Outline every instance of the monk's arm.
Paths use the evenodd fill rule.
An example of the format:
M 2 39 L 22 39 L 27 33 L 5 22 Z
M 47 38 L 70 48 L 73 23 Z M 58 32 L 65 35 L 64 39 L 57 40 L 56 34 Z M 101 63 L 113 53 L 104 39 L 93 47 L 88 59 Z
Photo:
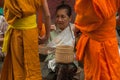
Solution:
M 51 19 L 50 14 L 47 2 L 47 0 L 42 0 L 42 5 L 43 3 L 42 7 L 45 20 L 45 26 L 46 32 L 46 36 L 48 39 L 50 35 L 50 31 Z

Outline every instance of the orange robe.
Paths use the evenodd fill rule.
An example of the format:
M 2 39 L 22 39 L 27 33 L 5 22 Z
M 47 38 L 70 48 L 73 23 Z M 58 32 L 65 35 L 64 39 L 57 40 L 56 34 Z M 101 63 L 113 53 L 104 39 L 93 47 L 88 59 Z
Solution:
M 38 29 L 36 23 L 36 17 L 35 15 L 37 11 L 38 7 L 39 7 L 43 4 L 41 4 L 41 0 L 5 0 L 5 17 L 7 21 L 10 25 L 10 26 L 9 25 L 10 32 L 9 45 L 7 47 L 7 53 L 2 70 L 2 72 L 0 80 L 42 80 L 40 69 L 40 64 L 38 50 Z M 10 28 L 11 25 L 13 27 L 11 28 Z M 8 31 L 9 33 L 9 30 Z
M 37 21 L 38 25 L 37 25 L 39 29 L 39 35 L 40 37 L 44 37 L 46 33 L 45 25 L 44 24 L 42 20 L 42 15 L 43 17 L 42 12 L 41 8 L 40 8 L 37 13 Z
M 85 80 L 120 80 L 120 58 L 118 50 L 118 44 L 116 36 L 116 18 L 115 16 L 119 6 L 120 2 L 120 0 L 76 0 L 75 6 L 75 10 L 77 14 L 75 22 L 76 26 L 82 33 L 82 34 L 76 46 L 77 50 L 76 57 L 77 55 L 77 60 L 83 60 L 84 62 L 84 68 L 85 76 Z

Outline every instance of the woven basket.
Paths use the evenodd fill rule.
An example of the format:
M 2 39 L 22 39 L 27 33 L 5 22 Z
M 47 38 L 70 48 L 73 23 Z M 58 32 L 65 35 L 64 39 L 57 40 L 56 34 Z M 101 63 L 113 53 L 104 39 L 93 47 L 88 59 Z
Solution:
M 71 46 L 61 45 L 63 46 L 57 46 L 56 49 L 55 55 L 55 59 L 57 63 L 70 63 L 74 61 L 74 53 L 73 49 L 75 49 Z

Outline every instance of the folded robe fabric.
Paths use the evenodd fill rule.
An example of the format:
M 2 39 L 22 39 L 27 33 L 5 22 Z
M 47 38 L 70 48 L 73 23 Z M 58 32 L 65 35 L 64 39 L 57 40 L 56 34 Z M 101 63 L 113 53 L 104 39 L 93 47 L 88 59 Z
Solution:
M 75 10 L 77 14 L 75 22 L 76 26 L 82 33 L 81 37 L 79 40 L 77 44 L 77 51 L 76 55 L 77 60 L 81 60 L 84 61 L 85 80 L 120 80 L 120 58 L 118 50 L 118 43 L 116 37 L 116 17 L 115 15 L 118 9 L 120 4 L 120 0 L 102 0 L 104 1 L 98 0 L 76 0 L 75 6 Z
M 9 24 L 8 29 L 5 36 L 5 39 L 7 42 L 8 43 L 4 42 L 6 44 L 3 44 L 3 50 L 7 52 L 6 58 L 5 58 L 3 66 L 0 80 L 42 80 L 42 78 L 40 70 L 40 66 L 38 50 L 38 30 L 36 22 L 36 15 L 35 15 L 37 11 L 38 7 L 39 7 L 42 5 L 41 0 L 5 0 L 4 13 L 5 11 L 5 17 L 8 23 Z

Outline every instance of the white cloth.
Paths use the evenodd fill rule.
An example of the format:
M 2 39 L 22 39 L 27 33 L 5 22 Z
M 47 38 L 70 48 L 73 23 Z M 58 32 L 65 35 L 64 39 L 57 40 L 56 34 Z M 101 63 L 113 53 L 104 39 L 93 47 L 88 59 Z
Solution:
M 54 63 L 56 63 L 55 59 L 53 59 L 49 61 L 48 64 L 48 68 L 52 70 L 54 73 L 55 71 L 56 64 Z
M 75 42 L 75 38 L 74 33 L 72 28 L 68 26 L 68 27 L 64 29 L 61 33 L 50 42 L 49 43 L 47 46 L 50 47 L 55 47 L 61 45 L 67 45 L 75 47 L 74 46 Z M 70 23 L 70 25 L 71 25 L 71 24 Z M 71 28 L 71 29 L 70 30 L 70 28 Z
M 58 30 L 60 29 L 55 28 L 58 29 L 55 31 L 59 32 L 60 31 L 60 33 L 50 42 L 49 43 L 47 46 L 47 47 L 56 48 L 56 46 L 62 45 L 66 45 L 74 47 L 75 43 L 75 38 L 73 30 L 74 25 L 73 24 L 69 24 L 71 25 L 67 27 L 62 31 Z M 55 72 L 55 71 L 56 63 L 55 65 L 56 61 L 55 63 L 55 58 L 54 58 L 48 61 L 48 68 Z
M 4 21 L 4 17 L 2 16 L 0 16 L 0 24 Z
M 5 33 L 8 26 L 8 24 L 4 17 L 5 16 L 0 16 L 0 33 L 4 33 L 3 34 Z

